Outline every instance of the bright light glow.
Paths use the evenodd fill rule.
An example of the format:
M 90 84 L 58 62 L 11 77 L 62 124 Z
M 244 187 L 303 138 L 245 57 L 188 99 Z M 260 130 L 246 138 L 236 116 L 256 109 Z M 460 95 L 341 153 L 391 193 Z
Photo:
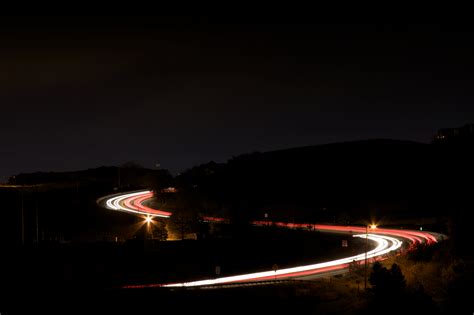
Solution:
M 375 224 L 371 224 L 370 227 L 370 229 L 376 229 L 377 227 Z
M 151 216 L 147 216 L 145 219 L 145 222 L 148 224 L 152 222 L 152 217 Z

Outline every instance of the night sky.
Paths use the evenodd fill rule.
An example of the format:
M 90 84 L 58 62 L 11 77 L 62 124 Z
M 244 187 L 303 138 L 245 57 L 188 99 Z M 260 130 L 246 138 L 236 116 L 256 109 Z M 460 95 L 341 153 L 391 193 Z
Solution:
M 3 19 L 0 25 L 0 99 L 1 113 L 0 136 L 0 182 L 10 175 L 21 172 L 74 170 L 133 161 L 150 168 L 158 164 L 177 173 L 196 164 L 212 160 L 221 161 L 242 153 L 369 138 L 391 138 L 429 142 L 436 129 L 474 123 L 473 54 L 473 33 L 469 30 L 443 25 L 317 25 L 310 21 L 298 22 L 199 18 L 195 17 L 149 17 L 112 18 L 96 17 L 67 18 Z

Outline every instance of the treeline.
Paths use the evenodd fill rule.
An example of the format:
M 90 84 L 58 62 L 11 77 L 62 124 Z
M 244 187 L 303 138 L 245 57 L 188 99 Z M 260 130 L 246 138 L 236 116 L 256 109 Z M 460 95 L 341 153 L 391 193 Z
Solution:
M 128 162 L 118 166 L 104 166 L 85 170 L 66 172 L 46 172 L 24 173 L 16 175 L 10 177 L 8 183 L 14 185 L 35 185 L 52 186 L 79 184 L 85 184 L 91 186 L 107 187 L 110 190 L 124 190 L 138 188 L 144 188 L 161 189 L 173 184 L 173 178 L 169 171 L 164 169 L 152 169 L 144 168 L 133 162 Z
M 212 162 L 195 167 L 183 173 L 175 179 L 181 198 L 185 198 L 197 208 L 206 213 L 224 209 L 235 217 L 259 219 L 264 218 L 266 213 L 269 218 L 302 221 L 352 223 L 362 220 L 390 221 L 397 218 L 444 217 L 471 206 L 469 198 L 472 182 L 463 180 L 474 176 L 472 148 L 425 144 L 395 140 L 369 140 L 307 147 L 271 152 L 246 154 L 233 158 L 222 164 Z

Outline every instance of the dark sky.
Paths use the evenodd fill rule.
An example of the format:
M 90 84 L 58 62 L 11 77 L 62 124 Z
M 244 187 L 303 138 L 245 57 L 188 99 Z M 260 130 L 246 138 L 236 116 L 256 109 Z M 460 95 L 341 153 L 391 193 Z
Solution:
M 148 17 L 15 18 L 3 19 L 0 25 L 0 100 L 1 112 L 0 135 L 0 182 L 10 175 L 20 172 L 79 169 L 134 161 L 151 168 L 157 163 L 175 172 L 209 160 L 224 161 L 232 156 L 247 152 L 370 138 L 392 138 L 428 142 L 437 128 L 458 126 L 474 121 L 473 56 L 473 39 L 471 30 L 443 25 L 348 25 L 313 24 L 311 20 L 302 22 L 198 18 L 194 17 Z

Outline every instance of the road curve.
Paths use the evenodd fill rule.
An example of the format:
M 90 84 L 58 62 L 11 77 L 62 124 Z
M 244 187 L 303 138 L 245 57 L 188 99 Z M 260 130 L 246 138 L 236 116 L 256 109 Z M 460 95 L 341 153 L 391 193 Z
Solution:
M 153 209 L 148 207 L 144 205 L 147 201 L 153 198 L 153 192 L 146 190 L 140 190 L 131 192 L 114 194 L 103 197 L 97 200 L 98 204 L 108 209 L 113 210 L 132 213 L 136 214 L 140 214 L 148 216 L 169 218 L 172 214 L 172 213 L 160 210 Z
M 372 242 L 375 247 L 366 253 L 368 262 L 383 259 L 387 253 L 401 250 L 403 245 L 407 248 L 411 248 L 419 244 L 425 243 L 429 245 L 437 242 L 446 236 L 437 233 L 408 230 L 387 229 L 383 228 L 371 229 L 369 234 L 365 227 L 312 224 L 303 224 L 279 222 L 255 221 L 251 223 L 257 226 L 271 225 L 294 229 L 306 229 L 323 232 L 351 234 L 353 237 L 366 238 Z M 217 285 L 229 283 L 262 281 L 269 280 L 294 279 L 328 273 L 348 268 L 350 262 L 365 263 L 366 252 L 357 255 L 320 263 L 275 270 L 195 281 L 181 283 L 159 284 L 136 285 L 124 286 L 124 288 L 169 287 L 191 287 Z M 153 192 L 146 190 L 111 195 L 100 198 L 97 202 L 108 209 L 150 216 L 169 218 L 172 213 L 147 207 L 143 204 L 153 197 Z M 225 220 L 221 218 L 207 218 L 211 221 L 220 222 Z
M 305 276 L 342 269 L 347 267 L 352 262 L 365 261 L 365 252 L 357 255 L 321 263 L 282 269 L 274 271 L 274 270 L 255 273 L 252 273 L 220 278 L 189 282 L 161 285 L 164 287 L 187 287 L 212 285 L 236 282 L 259 281 L 295 278 Z M 368 234 L 367 239 L 376 243 L 376 247 L 367 252 L 367 258 L 372 259 L 383 255 L 389 252 L 399 249 L 402 245 L 402 241 L 392 237 L 372 234 Z M 352 235 L 358 237 L 365 238 L 365 234 Z
M 368 263 L 384 259 L 386 254 L 401 250 L 404 243 L 410 248 L 420 243 L 433 244 L 444 238 L 444 235 L 435 233 L 414 231 L 410 230 L 380 229 L 370 230 L 370 233 L 366 234 L 365 227 L 350 226 L 323 225 L 284 223 L 272 223 L 277 226 L 292 228 L 309 228 L 313 230 L 324 232 L 352 234 L 353 237 L 366 238 L 376 244 L 374 248 L 367 252 Z M 303 278 L 341 271 L 348 268 L 350 263 L 355 262 L 361 264 L 365 264 L 365 252 L 357 255 L 325 262 L 277 270 L 245 274 L 234 276 L 190 282 L 156 285 L 163 287 L 187 287 L 216 285 L 239 282 L 250 282 L 270 280 L 278 280 Z M 254 221 L 253 225 L 261 225 L 262 221 Z M 263 223 L 268 225 L 268 221 Z

